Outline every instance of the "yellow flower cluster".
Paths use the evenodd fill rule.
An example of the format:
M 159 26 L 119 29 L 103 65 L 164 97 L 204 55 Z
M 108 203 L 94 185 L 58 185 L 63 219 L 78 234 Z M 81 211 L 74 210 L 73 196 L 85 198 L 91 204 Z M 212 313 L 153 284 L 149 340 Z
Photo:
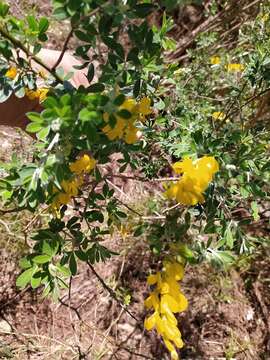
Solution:
M 57 213 L 58 209 L 63 205 L 67 205 L 71 201 L 72 197 L 77 196 L 79 191 L 80 186 L 83 184 L 83 175 L 90 172 L 94 168 L 96 164 L 96 160 L 92 158 L 89 155 L 85 154 L 74 162 L 70 164 L 70 169 L 76 176 L 69 180 L 63 180 L 60 185 L 63 190 L 62 192 L 58 192 L 56 188 L 54 190 L 56 194 L 53 200 L 51 207 L 53 211 Z
M 96 160 L 90 157 L 89 155 L 85 154 L 84 155 L 74 162 L 70 164 L 70 168 L 71 172 L 75 173 L 76 175 L 80 175 L 84 173 L 88 173 L 92 170 L 93 170 L 96 164 Z
M 180 203 L 184 205 L 195 205 L 198 203 L 204 203 L 204 198 L 203 193 L 207 188 L 209 184 L 212 180 L 215 173 L 219 170 L 219 166 L 217 162 L 214 157 L 205 156 L 201 158 L 193 161 L 189 157 L 180 162 L 175 163 L 172 167 L 174 171 L 178 174 L 182 174 L 182 177 L 175 183 L 170 186 L 165 193 L 166 197 L 172 199 L 176 199 Z
M 269 17 L 269 13 L 265 13 L 267 14 L 260 14 L 259 18 L 260 18 L 262 22 L 267 22 L 268 21 L 270 16 Z
M 230 63 L 225 65 L 224 65 L 226 70 L 229 72 L 240 72 L 244 71 L 245 67 L 243 64 L 237 63 Z M 218 56 L 214 56 L 210 57 L 210 63 L 213 65 L 220 65 L 221 63 L 221 58 Z
M 10 67 L 5 74 L 5 76 L 12 80 L 14 80 L 16 78 L 17 74 L 18 73 L 16 68 L 14 67 Z
M 219 120 L 221 121 L 225 119 L 226 117 L 225 113 L 223 112 L 217 111 L 213 113 L 212 114 L 212 118 L 215 120 Z
M 210 61 L 212 65 L 219 65 L 221 62 L 221 58 L 218 56 L 214 56 L 210 58 Z
M 25 94 L 28 98 L 29 100 L 33 100 L 37 99 L 41 102 L 42 102 L 47 98 L 47 94 L 49 91 L 49 89 L 47 88 L 42 88 L 35 90 L 31 90 L 27 88 L 25 88 Z M 10 67 L 5 74 L 5 76 L 12 80 L 14 80 L 16 77 L 18 73 L 17 69 L 14 67 Z M 38 73 L 41 77 L 45 76 L 43 72 Z
M 123 118 L 117 114 L 113 114 L 116 120 L 116 122 L 113 127 L 108 123 L 102 130 L 107 136 L 110 140 L 123 139 L 126 143 L 131 144 L 135 143 L 138 139 L 138 129 L 135 125 L 135 122 L 139 120 L 143 122 L 145 120 L 145 116 L 151 114 L 152 112 L 150 105 L 151 101 L 149 98 L 145 97 L 138 102 L 132 98 L 128 98 L 119 106 L 118 111 L 127 110 L 132 116 L 128 119 Z M 109 122 L 110 117 L 109 113 L 104 113 L 103 119 L 104 117 L 105 122 Z
M 183 278 L 184 272 L 183 266 L 176 262 L 164 261 L 162 271 L 148 277 L 147 282 L 150 286 L 156 285 L 154 289 L 144 303 L 147 309 L 153 309 L 154 313 L 145 319 L 144 326 L 147 331 L 156 328 L 159 335 L 161 335 L 167 348 L 170 352 L 172 360 L 177 360 L 179 358 L 175 347 L 182 348 L 184 344 L 181 337 L 181 334 L 177 326 L 177 320 L 174 313 L 179 313 L 185 311 L 188 305 L 188 301 L 181 291 L 180 286 L 178 282 Z
M 49 91 L 49 89 L 47 88 L 39 88 L 41 89 L 33 90 L 25 89 L 25 94 L 28 98 L 29 100 L 33 100 L 37 99 L 41 102 L 42 102 L 47 98 L 47 94 Z
M 228 72 L 240 72 L 244 71 L 245 67 L 243 64 L 235 63 L 231 63 L 229 64 L 228 64 L 225 66 Z

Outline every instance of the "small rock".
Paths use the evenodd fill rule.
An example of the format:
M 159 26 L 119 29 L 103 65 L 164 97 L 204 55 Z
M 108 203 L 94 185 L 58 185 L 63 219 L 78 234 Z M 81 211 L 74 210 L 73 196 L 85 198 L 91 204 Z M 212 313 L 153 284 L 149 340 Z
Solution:
M 0 332 L 7 333 L 11 333 L 12 331 L 12 329 L 10 325 L 7 321 L 3 320 L 1 321 L 0 322 Z

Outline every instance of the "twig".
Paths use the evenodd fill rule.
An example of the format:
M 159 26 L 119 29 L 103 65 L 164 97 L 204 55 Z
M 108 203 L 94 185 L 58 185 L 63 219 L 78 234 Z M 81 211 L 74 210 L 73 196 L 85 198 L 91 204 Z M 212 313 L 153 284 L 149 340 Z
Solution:
M 6 307 L 11 304 L 25 293 L 31 288 L 29 287 L 27 287 L 21 291 L 14 296 L 6 302 L 2 304 L 1 303 L 0 310 L 0 311 Z
M 120 306 L 125 312 L 129 315 L 138 323 L 140 322 L 138 321 L 140 320 L 136 318 L 117 297 L 117 296 L 113 290 L 105 283 L 101 276 L 97 273 L 92 264 L 88 261 L 87 260 L 87 265 L 106 291 L 107 291 L 110 295 Z M 138 325 L 139 327 L 140 325 L 138 324 Z
M 68 44 L 73 35 L 74 31 L 74 28 L 72 28 L 69 33 L 66 39 L 59 57 L 54 65 L 51 69 L 51 72 L 55 72 L 56 69 L 61 62 L 64 56 L 64 55 L 68 48 Z
M 20 211 L 26 210 L 26 207 L 21 207 L 23 208 L 18 208 L 10 209 L 6 210 L 0 209 L 0 214 L 3 215 L 12 213 L 16 212 L 16 213 Z
M 140 217 L 144 216 L 132 208 L 130 207 L 119 199 L 117 199 L 118 202 L 125 207 L 130 211 L 139 216 Z
M 178 177 L 174 177 L 160 178 L 151 179 L 145 178 L 138 176 L 127 176 L 119 174 L 114 174 L 107 177 L 108 178 L 112 179 L 113 178 L 119 178 L 127 180 L 131 180 L 145 182 L 155 182 L 172 181 L 178 181 L 179 179 Z
M 3 26 L 0 25 L 0 34 L 5 38 L 11 42 L 14 46 L 22 50 L 27 56 L 27 57 L 32 59 L 38 64 L 48 71 L 50 73 L 51 73 L 57 82 L 58 83 L 63 83 L 63 79 L 54 71 L 52 71 L 50 67 L 46 65 L 43 61 L 36 56 L 29 52 L 27 48 L 18 40 L 15 38 L 4 29 Z

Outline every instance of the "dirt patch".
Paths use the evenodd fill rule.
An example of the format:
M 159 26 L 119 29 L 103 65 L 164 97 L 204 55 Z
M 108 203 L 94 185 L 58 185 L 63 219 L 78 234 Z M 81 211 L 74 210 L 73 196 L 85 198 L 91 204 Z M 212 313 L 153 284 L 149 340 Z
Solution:
M 131 316 L 113 300 L 100 284 L 89 268 L 82 266 L 78 274 L 73 280 L 70 294 L 64 293 L 60 303 L 53 303 L 50 299 L 42 300 L 36 291 L 28 290 L 19 293 L 14 285 L 17 269 L 9 257 L 3 258 L 1 275 L 0 332 L 2 342 L 15 359 L 80 359 L 99 359 L 169 359 L 168 354 L 154 331 L 149 333 L 143 331 L 143 321 L 145 314 L 143 303 L 148 291 L 145 280 L 149 269 L 153 264 L 143 242 L 133 243 L 132 250 L 113 259 L 106 267 L 101 264 L 96 267 L 97 271 L 114 290 L 120 299 L 131 299 L 128 306 Z M 269 302 L 269 285 L 265 279 L 269 278 L 270 268 L 262 258 L 255 258 L 242 273 L 233 269 L 226 273 L 215 272 L 206 266 L 187 268 L 182 288 L 189 300 L 189 310 L 179 318 L 180 327 L 186 344 L 181 353 L 182 359 L 215 359 L 220 358 L 233 359 L 266 359 L 270 357 L 269 344 L 268 314 L 270 309 Z M 116 237 L 112 246 L 120 251 L 126 249 L 128 239 L 122 240 Z M 4 334 L 5 326 L 8 333 Z M 137 321 L 132 316 L 136 317 Z

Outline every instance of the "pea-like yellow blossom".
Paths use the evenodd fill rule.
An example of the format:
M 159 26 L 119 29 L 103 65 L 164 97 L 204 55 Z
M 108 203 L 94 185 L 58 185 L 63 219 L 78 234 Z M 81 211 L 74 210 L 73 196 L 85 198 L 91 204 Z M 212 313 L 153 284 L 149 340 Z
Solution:
M 59 192 L 56 188 L 54 190 L 55 194 L 56 194 L 51 205 L 53 212 L 57 214 L 57 213 L 59 209 L 62 205 L 66 205 L 70 203 L 72 199 L 72 197 L 77 196 L 79 192 L 79 188 L 82 184 L 83 181 L 81 177 L 77 177 L 69 180 L 63 180 L 60 185 L 63 191 Z
M 231 63 L 229 64 L 228 64 L 225 66 L 228 72 L 240 72 L 244 71 L 245 67 L 243 64 L 235 63 Z
M 156 273 L 148 276 L 147 283 L 152 286 L 155 285 L 154 289 L 147 298 L 144 303 L 146 308 L 155 311 L 149 316 L 145 318 L 144 326 L 147 330 L 156 329 L 159 335 L 161 335 L 167 348 L 170 352 L 172 360 L 177 360 L 179 359 L 176 348 L 182 348 L 184 344 L 181 337 L 181 334 L 177 326 L 178 325 L 177 320 L 174 314 L 182 312 L 186 310 L 188 306 L 188 301 L 181 291 L 178 281 L 182 280 L 184 274 L 184 270 L 183 266 L 175 261 L 164 261 L 162 271 Z
M 212 114 L 212 118 L 215 120 L 219 120 L 221 121 L 225 119 L 226 118 L 226 114 L 223 112 L 218 111 L 213 113 Z
M 135 143 L 138 139 L 138 129 L 136 126 L 136 121 L 145 121 L 146 116 L 152 113 L 151 105 L 151 101 L 148 97 L 144 97 L 138 102 L 132 98 L 128 98 L 118 107 L 117 111 L 126 110 L 130 113 L 130 118 L 127 119 L 116 113 L 112 114 L 116 121 L 114 125 L 109 124 L 110 116 L 108 113 L 104 113 L 103 117 L 104 121 L 108 123 L 105 127 L 102 128 L 102 130 L 107 136 L 110 140 L 123 139 L 127 144 L 131 144 Z
M 76 175 L 72 178 L 67 180 L 63 180 L 60 185 L 61 185 L 62 191 L 58 191 L 58 189 L 54 188 L 55 195 L 52 202 L 51 207 L 52 210 L 57 216 L 59 208 L 63 205 L 66 205 L 70 203 L 73 197 L 77 196 L 80 188 L 83 183 L 83 174 L 88 173 L 94 168 L 96 164 L 96 160 L 92 158 L 89 155 L 85 154 L 74 162 L 70 164 L 70 170 Z
M 48 88 L 42 88 L 35 90 L 30 90 L 26 88 L 25 90 L 25 94 L 28 98 L 30 100 L 34 100 L 38 99 L 40 101 L 38 102 L 43 102 L 47 97 L 49 90 Z
M 204 198 L 203 193 L 207 188 L 209 184 L 212 180 L 215 173 L 219 170 L 219 166 L 217 162 L 214 157 L 205 156 L 197 160 L 193 161 L 189 157 L 180 162 L 178 162 L 172 165 L 173 170 L 178 174 L 182 175 L 180 179 L 175 183 L 169 186 L 165 193 L 165 196 L 170 199 L 176 199 L 180 203 L 184 205 L 191 205 L 193 206 L 199 203 L 204 203 Z
M 83 173 L 88 173 L 92 170 L 93 170 L 96 164 L 96 160 L 90 157 L 89 155 L 85 154 L 84 155 L 74 162 L 70 164 L 70 170 L 77 175 L 79 175 Z
M 14 80 L 16 78 L 17 74 L 18 73 L 16 68 L 14 67 L 10 67 L 5 74 L 5 76 L 12 80 Z
M 265 13 L 267 14 L 261 14 L 260 19 L 261 17 L 262 22 L 267 22 L 269 18 L 270 14 L 269 16 L 269 13 Z
M 214 65 L 219 65 L 221 62 L 221 58 L 218 56 L 212 56 L 210 59 L 211 64 Z

